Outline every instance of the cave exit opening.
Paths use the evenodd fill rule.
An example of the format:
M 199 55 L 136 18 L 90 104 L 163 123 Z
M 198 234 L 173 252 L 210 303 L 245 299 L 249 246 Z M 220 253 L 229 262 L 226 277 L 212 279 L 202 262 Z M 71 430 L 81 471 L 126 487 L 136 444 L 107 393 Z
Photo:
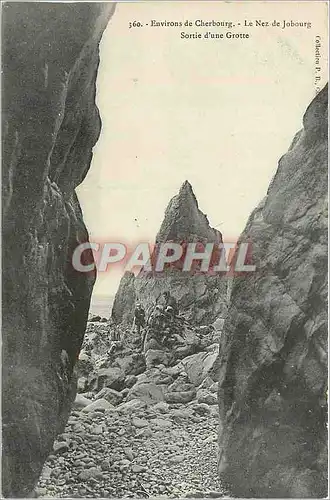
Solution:
M 300 127 L 302 111 L 312 92 L 310 79 L 303 74 L 310 70 L 308 61 L 304 67 L 284 53 L 274 39 L 247 54 L 245 44 L 237 44 L 234 58 L 231 43 L 225 41 L 220 52 L 217 44 L 202 43 L 198 40 L 185 41 L 174 35 L 178 27 L 161 28 L 148 26 L 150 19 L 190 17 L 184 5 L 161 6 L 156 3 L 119 3 L 100 43 L 100 62 L 97 81 L 97 101 L 102 121 L 101 135 L 94 149 L 92 165 L 82 185 L 77 189 L 91 241 L 98 243 L 117 242 L 132 248 L 141 242 L 153 245 L 169 202 L 187 178 L 191 183 L 201 208 L 206 213 L 211 226 L 221 230 L 225 241 L 236 241 L 244 227 L 247 217 L 262 198 L 275 171 L 278 159 L 288 147 L 288 138 Z M 98 273 L 93 295 L 94 305 L 98 300 L 112 302 L 123 273 L 123 268 L 118 267 L 107 273 Z M 292 83 L 292 74 L 299 82 L 301 90 L 298 96 Z M 284 70 L 280 83 L 276 77 L 279 65 Z M 262 62 L 275 59 L 277 64 Z M 288 105 L 293 101 L 298 104 L 294 107 Z M 281 122 L 285 110 L 286 121 Z M 268 127 L 261 127 L 260 123 L 267 123 Z

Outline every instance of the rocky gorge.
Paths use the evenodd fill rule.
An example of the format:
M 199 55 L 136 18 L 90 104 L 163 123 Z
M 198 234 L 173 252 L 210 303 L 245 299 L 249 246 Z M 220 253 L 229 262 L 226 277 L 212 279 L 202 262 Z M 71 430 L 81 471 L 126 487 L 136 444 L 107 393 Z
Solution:
M 264 199 L 250 216 L 239 241 L 252 241 L 252 257 L 258 271 L 229 280 L 222 276 L 190 275 L 171 267 L 161 278 L 149 273 L 123 276 L 109 320 L 94 322 L 87 319 L 95 275 L 76 272 L 71 265 L 72 252 L 78 244 L 89 240 L 75 189 L 83 181 L 90 166 L 92 150 L 100 132 L 100 118 L 95 102 L 100 37 L 114 11 L 114 4 L 87 3 L 59 4 L 9 4 L 4 6 L 3 59 L 3 329 L 2 410 L 3 427 L 2 492 L 5 497 L 178 497 L 217 497 L 320 498 L 326 496 L 327 486 L 327 132 L 328 88 L 324 88 L 309 105 L 303 119 L 303 126 L 282 158 Z M 222 242 L 222 234 L 211 228 L 205 215 L 200 210 L 191 185 L 186 181 L 168 206 L 155 242 L 174 241 Z M 133 325 L 133 311 L 138 301 L 150 316 L 158 296 L 168 290 L 177 301 L 179 313 L 163 326 L 166 331 L 178 333 L 182 341 L 174 348 L 145 348 Z M 86 262 L 92 262 L 92 254 L 86 253 Z

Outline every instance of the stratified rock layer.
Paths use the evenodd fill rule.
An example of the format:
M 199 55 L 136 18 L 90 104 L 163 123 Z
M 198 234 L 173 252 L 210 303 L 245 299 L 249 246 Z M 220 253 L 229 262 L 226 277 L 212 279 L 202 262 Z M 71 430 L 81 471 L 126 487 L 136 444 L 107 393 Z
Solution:
M 327 363 L 327 88 L 318 94 L 305 113 L 303 130 L 297 134 L 287 154 L 281 158 L 277 172 L 270 186 L 266 197 L 252 214 L 241 237 L 241 241 L 251 240 L 253 247 L 252 255 L 258 270 L 249 276 L 235 278 L 231 298 L 231 304 L 220 345 L 219 403 L 220 407 L 220 456 L 219 465 L 220 477 L 229 483 L 232 493 L 242 497 L 326 497 L 327 487 L 327 406 L 326 399 Z
M 14 497 L 27 496 L 33 488 L 56 435 L 63 429 L 75 391 L 73 368 L 79 352 L 85 329 L 94 275 L 74 271 L 71 262 L 72 253 L 79 243 L 89 241 L 75 190 L 87 174 L 92 156 L 92 150 L 100 131 L 99 113 L 95 104 L 95 83 L 99 61 L 98 45 L 103 31 L 113 10 L 113 4 L 92 4 L 8 3 L 3 8 L 2 84 L 3 98 L 3 328 L 3 453 L 2 482 L 4 495 Z M 92 262 L 92 255 L 84 252 L 85 263 Z
M 134 307 L 133 298 L 142 304 L 148 314 L 155 305 L 156 300 L 167 290 L 176 300 L 181 314 L 193 324 L 205 324 L 212 323 L 216 317 L 225 315 L 227 300 L 227 278 L 219 273 L 201 273 L 196 266 L 200 266 L 200 261 L 194 261 L 195 268 L 188 272 L 182 270 L 187 244 L 194 242 L 203 245 L 198 251 L 203 252 L 207 243 L 214 243 L 214 250 L 210 266 L 218 264 L 220 256 L 219 246 L 222 242 L 222 236 L 220 232 L 210 226 L 208 219 L 199 208 L 197 200 L 189 182 L 185 181 L 181 187 L 179 193 L 170 200 L 160 229 L 156 237 L 156 245 L 151 259 L 152 265 L 152 271 L 142 270 L 135 279 L 133 273 L 126 273 L 123 277 L 113 305 L 112 316 L 116 323 L 125 322 L 129 323 L 133 321 Z M 167 242 L 174 242 L 182 245 L 183 253 L 182 259 L 170 266 L 165 266 L 164 271 L 160 272 L 155 271 L 155 265 L 160 245 Z M 128 308 L 126 304 L 129 297 Z

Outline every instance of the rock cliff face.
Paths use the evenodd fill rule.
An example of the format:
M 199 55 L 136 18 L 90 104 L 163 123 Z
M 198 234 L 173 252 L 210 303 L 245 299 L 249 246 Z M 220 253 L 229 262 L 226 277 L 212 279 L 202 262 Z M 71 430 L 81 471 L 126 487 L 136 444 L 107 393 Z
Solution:
M 112 313 L 112 318 L 117 322 L 125 322 L 130 323 L 133 319 L 134 305 L 131 299 L 129 307 L 126 307 L 127 297 L 134 298 L 142 304 L 147 311 L 153 307 L 157 298 L 165 291 L 169 291 L 177 301 L 181 312 L 190 323 L 199 325 L 212 323 L 216 317 L 223 316 L 226 310 L 227 279 L 219 274 L 215 275 L 210 275 L 193 271 L 189 272 L 182 272 L 182 261 L 171 267 L 165 267 L 164 272 L 159 273 L 152 271 L 142 271 L 135 279 L 133 273 L 126 273 L 123 278 L 114 302 Z M 185 181 L 177 195 L 173 197 L 168 206 L 160 229 L 156 237 L 156 244 L 152 259 L 154 263 L 160 243 L 171 242 L 179 243 L 184 246 L 190 242 L 199 242 L 204 245 L 208 243 L 221 244 L 222 236 L 220 232 L 210 227 L 207 217 L 201 212 L 189 181 Z
M 113 11 L 113 4 L 92 4 L 8 3 L 3 8 L 3 77 L 2 81 L 3 99 L 3 310 L 3 452 L 2 483 L 4 496 L 20 497 L 29 495 L 37 480 L 43 464 L 51 449 L 55 437 L 64 427 L 75 391 L 74 367 L 84 335 L 94 276 L 80 273 L 74 270 L 71 263 L 72 252 L 79 243 L 89 240 L 75 191 L 86 175 L 92 156 L 92 149 L 100 132 L 100 119 L 95 103 L 95 81 L 99 62 L 98 47 L 102 33 Z M 88 263 L 93 257 L 85 252 L 84 258 Z
M 111 317 L 115 324 L 126 323 L 131 323 L 133 319 L 133 313 L 136 301 L 135 280 L 135 276 L 133 272 L 126 271 L 124 274 L 120 282 L 119 287 L 114 300 Z
M 287 154 L 281 158 L 278 169 L 265 198 L 252 214 L 241 237 L 242 241 L 251 240 L 253 247 L 253 258 L 258 270 L 253 275 L 235 278 L 231 298 L 231 303 L 220 345 L 220 377 L 219 381 L 220 427 L 220 456 L 219 465 L 220 477 L 229 483 L 231 491 L 238 497 L 326 497 L 327 487 L 327 408 L 326 395 L 327 371 L 327 117 L 327 87 L 311 103 L 304 116 L 304 128 L 296 136 Z

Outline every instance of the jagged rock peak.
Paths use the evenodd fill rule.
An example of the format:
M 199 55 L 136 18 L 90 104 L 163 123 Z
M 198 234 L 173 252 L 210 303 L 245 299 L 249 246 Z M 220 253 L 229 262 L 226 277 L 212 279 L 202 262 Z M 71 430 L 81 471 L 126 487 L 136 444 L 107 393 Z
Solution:
M 191 185 L 187 179 L 182 185 L 178 194 L 171 199 L 166 209 L 164 219 L 156 238 L 156 243 L 167 241 L 197 241 L 205 240 L 211 242 L 222 242 L 222 237 L 221 233 L 210 226 L 207 216 L 199 209 L 198 202 Z
M 133 273 L 126 273 L 123 277 L 116 295 L 112 310 L 112 319 L 116 324 L 125 323 L 132 323 L 134 314 L 134 301 L 139 301 L 148 313 L 152 311 L 156 300 L 164 291 L 170 291 L 172 296 L 176 299 L 181 314 L 192 324 L 211 324 L 217 317 L 222 317 L 227 306 L 226 298 L 227 288 L 227 282 L 219 276 L 204 276 L 181 272 L 182 268 L 182 261 L 177 265 L 165 268 L 164 273 L 157 273 L 141 270 L 135 279 Z M 156 238 L 156 245 L 150 261 L 156 262 L 160 244 L 167 241 L 173 241 L 183 244 L 187 242 L 218 243 L 222 242 L 222 236 L 220 232 L 210 227 L 208 219 L 199 209 L 197 200 L 190 183 L 186 180 L 182 185 L 178 194 L 171 199 L 166 210 L 163 222 Z
M 188 180 L 186 180 L 182 185 L 179 191 L 179 195 L 177 196 L 191 196 L 196 205 L 198 206 L 198 203 L 195 194 L 194 194 L 192 186 Z

